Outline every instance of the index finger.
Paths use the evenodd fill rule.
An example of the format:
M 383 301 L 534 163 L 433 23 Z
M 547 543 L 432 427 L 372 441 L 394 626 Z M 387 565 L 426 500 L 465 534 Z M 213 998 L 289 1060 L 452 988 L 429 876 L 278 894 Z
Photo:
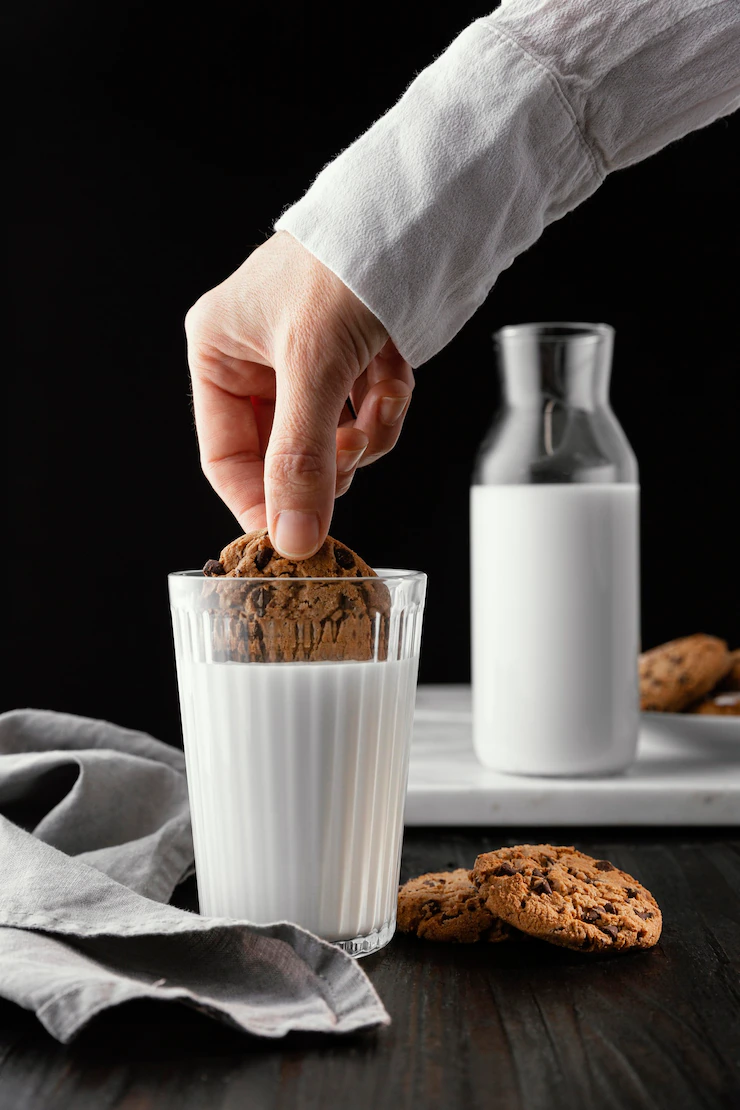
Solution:
M 193 405 L 200 452 L 201 466 L 210 484 L 236 517 L 245 532 L 266 527 L 264 487 L 264 460 L 261 448 L 258 423 L 250 394 L 237 394 L 217 384 L 209 378 L 194 374 L 192 381 Z

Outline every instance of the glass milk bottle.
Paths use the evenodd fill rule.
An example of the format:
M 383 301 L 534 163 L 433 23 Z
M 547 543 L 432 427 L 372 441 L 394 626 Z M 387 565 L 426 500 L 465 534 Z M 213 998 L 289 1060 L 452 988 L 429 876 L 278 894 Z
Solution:
M 546 323 L 504 327 L 495 337 L 502 382 L 502 405 L 479 451 L 471 494 L 473 731 L 476 754 L 483 765 L 507 773 L 556 776 L 610 774 L 626 769 L 635 757 L 639 716 L 637 657 L 639 641 L 639 489 L 637 460 L 609 404 L 608 394 L 614 331 L 606 324 Z

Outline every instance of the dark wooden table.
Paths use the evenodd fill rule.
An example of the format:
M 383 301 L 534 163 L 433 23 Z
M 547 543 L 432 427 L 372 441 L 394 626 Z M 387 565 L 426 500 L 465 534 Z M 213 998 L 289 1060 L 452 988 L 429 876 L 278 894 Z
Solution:
M 0 1002 L 0 1110 L 333 1110 L 377 1110 L 387 1107 L 462 1110 L 656 1110 L 740 1110 L 740 831 L 723 829 L 407 830 L 402 879 L 429 870 L 471 865 L 477 853 L 506 844 L 547 840 L 573 844 L 636 875 L 657 896 L 665 918 L 663 939 L 651 952 L 613 957 L 590 957 L 545 945 L 447 946 L 397 936 L 388 948 L 363 962 L 392 1017 L 390 1028 L 345 1038 L 295 1035 L 277 1043 L 247 1038 L 182 1007 L 135 1002 L 101 1018 L 71 1046 L 58 1045 L 28 1013 Z

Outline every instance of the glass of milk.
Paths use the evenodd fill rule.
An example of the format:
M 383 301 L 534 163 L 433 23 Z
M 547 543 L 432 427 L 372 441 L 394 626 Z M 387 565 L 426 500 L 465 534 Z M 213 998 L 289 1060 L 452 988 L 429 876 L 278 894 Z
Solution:
M 424 573 L 381 569 L 378 579 L 204 578 L 201 571 L 180 572 L 168 576 L 176 661 L 201 913 L 262 923 L 294 922 L 359 957 L 386 945 L 394 933 L 409 755 L 426 584 Z M 321 596 L 349 584 L 382 592 L 381 613 L 372 610 L 356 646 L 343 649 L 341 661 L 311 661 L 311 645 L 336 635 Z M 302 589 L 307 599 L 305 621 L 264 622 L 250 600 L 266 589 L 290 591 L 293 606 Z M 264 657 L 284 659 L 286 636 L 306 647 L 305 659 L 261 662 Z M 278 647 L 270 652 L 270 637 Z
M 495 336 L 502 386 L 502 403 L 477 458 L 471 494 L 473 733 L 477 758 L 487 767 L 509 773 L 556 776 L 613 774 L 627 769 L 635 757 L 639 715 L 637 660 L 639 645 L 639 489 L 637 461 L 609 404 L 608 393 L 614 330 L 606 324 L 540 323 L 502 328 Z

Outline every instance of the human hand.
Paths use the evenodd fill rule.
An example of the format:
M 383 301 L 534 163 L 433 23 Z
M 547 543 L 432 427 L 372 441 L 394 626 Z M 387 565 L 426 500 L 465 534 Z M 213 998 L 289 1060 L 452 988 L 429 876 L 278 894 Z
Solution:
M 185 321 L 195 418 L 203 470 L 210 483 L 237 518 L 244 532 L 267 526 L 278 553 L 293 558 L 306 558 L 319 549 L 328 531 L 335 498 L 348 490 L 357 467 L 366 465 L 391 450 L 398 438 L 414 384 L 412 368 L 399 354 L 381 323 L 341 280 L 287 232 L 278 232 L 251 254 L 228 279 L 202 296 L 188 312 Z M 353 417 L 345 401 L 350 395 L 357 417 Z

